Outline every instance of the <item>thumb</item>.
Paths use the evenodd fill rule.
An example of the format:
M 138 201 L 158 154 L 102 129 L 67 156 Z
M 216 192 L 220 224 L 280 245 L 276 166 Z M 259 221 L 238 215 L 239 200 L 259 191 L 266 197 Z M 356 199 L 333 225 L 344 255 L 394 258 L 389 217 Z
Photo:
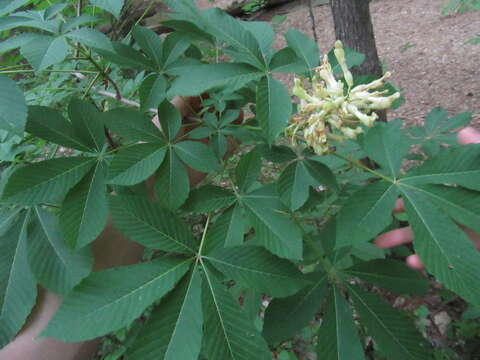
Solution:
M 465 144 L 480 143 L 480 132 L 474 128 L 472 127 L 467 127 L 458 132 L 457 138 L 460 144 Z

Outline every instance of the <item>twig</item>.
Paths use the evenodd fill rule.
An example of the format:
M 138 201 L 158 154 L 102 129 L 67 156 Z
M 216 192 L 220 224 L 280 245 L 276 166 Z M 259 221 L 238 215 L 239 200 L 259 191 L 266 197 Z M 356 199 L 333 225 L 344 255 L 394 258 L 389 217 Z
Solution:
M 309 12 L 309 16 L 310 18 L 313 35 L 315 41 L 318 45 L 318 37 L 316 27 L 316 22 L 314 13 L 313 8 L 313 0 L 307 0 Z
M 120 89 L 113 79 L 109 76 L 109 75 L 93 58 L 88 52 L 84 51 L 83 50 L 84 54 L 88 59 L 102 75 L 113 87 L 115 91 L 117 100 L 123 99 L 122 98 L 122 97 Z

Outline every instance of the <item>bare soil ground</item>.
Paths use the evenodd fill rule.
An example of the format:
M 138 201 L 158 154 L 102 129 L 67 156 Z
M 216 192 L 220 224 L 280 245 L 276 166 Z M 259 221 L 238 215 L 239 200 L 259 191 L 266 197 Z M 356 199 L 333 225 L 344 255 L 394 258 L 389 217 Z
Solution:
M 431 108 L 440 105 L 447 109 L 451 115 L 463 111 L 474 111 L 474 123 L 480 128 L 480 45 L 466 44 L 467 40 L 480 35 L 480 12 L 470 12 L 445 16 L 441 15 L 442 9 L 447 0 L 374 0 L 371 5 L 372 15 L 379 54 L 387 69 L 393 73 L 392 81 L 401 88 L 407 102 L 397 110 L 391 113 L 390 118 L 399 117 L 404 119 L 407 125 L 420 123 Z M 288 19 L 276 28 L 279 34 L 276 46 L 283 46 L 282 33 L 293 27 L 312 36 L 312 30 L 308 10 L 302 1 L 297 1 L 263 13 L 257 19 L 270 21 L 274 15 L 286 15 Z M 320 49 L 324 52 L 329 50 L 335 41 L 332 18 L 329 6 L 315 6 L 315 17 Z M 206 0 L 198 0 L 204 5 L 211 4 Z

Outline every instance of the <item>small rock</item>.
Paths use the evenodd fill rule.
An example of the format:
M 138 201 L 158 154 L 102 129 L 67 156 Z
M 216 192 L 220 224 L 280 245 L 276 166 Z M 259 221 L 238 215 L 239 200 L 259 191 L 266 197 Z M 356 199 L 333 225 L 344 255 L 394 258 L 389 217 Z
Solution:
M 449 325 L 451 321 L 450 317 L 446 311 L 442 311 L 434 316 L 433 320 L 435 324 L 438 328 L 441 334 L 445 335 Z

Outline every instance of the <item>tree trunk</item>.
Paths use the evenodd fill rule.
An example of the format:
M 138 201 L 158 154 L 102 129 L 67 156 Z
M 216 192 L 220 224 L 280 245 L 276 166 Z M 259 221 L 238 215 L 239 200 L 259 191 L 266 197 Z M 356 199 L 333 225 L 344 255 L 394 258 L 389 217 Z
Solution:
M 334 21 L 335 33 L 337 39 L 342 41 L 344 45 L 366 55 L 366 59 L 362 65 L 352 68 L 352 73 L 356 75 L 372 75 L 379 77 L 383 75 L 381 64 L 378 56 L 373 26 L 370 13 L 370 0 L 330 0 L 330 3 Z M 387 120 L 386 111 L 376 111 L 379 116 L 379 121 L 386 122 Z
M 337 39 L 342 41 L 344 45 L 353 49 L 366 55 L 366 60 L 362 65 L 351 70 L 357 75 L 374 75 L 378 77 L 382 75 L 382 70 L 377 51 L 370 11 L 370 0 L 330 0 L 331 7 L 334 21 L 335 33 Z

